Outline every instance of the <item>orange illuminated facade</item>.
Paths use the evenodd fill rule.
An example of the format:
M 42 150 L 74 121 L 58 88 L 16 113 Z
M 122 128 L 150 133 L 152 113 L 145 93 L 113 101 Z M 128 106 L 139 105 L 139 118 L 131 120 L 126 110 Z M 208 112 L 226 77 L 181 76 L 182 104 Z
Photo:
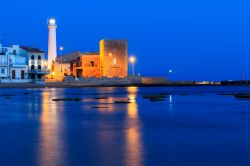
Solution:
M 128 76 L 128 44 L 127 40 L 100 40 L 100 52 L 92 52 L 82 53 L 78 51 L 73 53 L 58 57 L 53 65 L 52 74 L 54 78 L 60 78 L 56 80 L 63 80 L 65 76 L 69 76 L 89 78 L 99 78 L 103 77 L 112 78 L 124 78 Z
M 99 53 L 84 53 L 84 54 L 75 60 L 71 62 L 71 68 L 74 76 L 78 77 L 91 78 L 91 77 L 100 78 L 100 62 Z
M 120 78 L 124 78 L 128 76 L 128 44 L 127 40 L 101 40 L 100 43 L 100 53 L 95 52 L 91 53 L 82 53 L 81 56 L 72 61 L 71 62 L 71 74 L 76 77 L 80 77 L 89 78 L 93 77 L 98 78 L 104 77 L 111 78 L 117 77 Z
M 69 76 L 71 73 L 70 69 L 70 65 L 69 63 L 53 62 L 52 65 L 52 70 L 51 77 L 54 79 L 59 81 L 63 80 L 65 76 Z
M 101 66 L 100 71 L 102 76 L 105 77 L 111 78 L 116 77 L 124 78 L 128 76 L 128 44 L 127 40 L 101 40 L 100 43 L 100 60 Z

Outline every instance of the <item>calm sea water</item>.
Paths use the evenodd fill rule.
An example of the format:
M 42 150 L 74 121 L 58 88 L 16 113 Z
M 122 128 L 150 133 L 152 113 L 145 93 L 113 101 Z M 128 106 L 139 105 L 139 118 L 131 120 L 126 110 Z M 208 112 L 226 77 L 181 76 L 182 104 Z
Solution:
M 68 89 L 0 89 L 0 166 L 80 166 L 86 165 L 115 166 L 140 166 L 144 165 L 151 166 L 183 166 L 187 165 L 194 166 L 241 166 L 250 165 L 250 100 L 242 100 L 236 99 L 232 96 L 218 95 L 224 93 L 250 92 L 250 87 L 235 86 L 231 87 L 170 87 L 138 88 L 134 87 L 126 88 L 90 88 Z M 152 102 L 142 97 L 145 95 L 169 93 L 164 101 Z M 82 101 L 51 101 L 57 98 L 82 98 Z M 132 103 L 126 104 L 114 104 L 114 101 L 123 100 L 130 98 Z M 108 99 L 95 99 L 96 97 L 106 98 Z

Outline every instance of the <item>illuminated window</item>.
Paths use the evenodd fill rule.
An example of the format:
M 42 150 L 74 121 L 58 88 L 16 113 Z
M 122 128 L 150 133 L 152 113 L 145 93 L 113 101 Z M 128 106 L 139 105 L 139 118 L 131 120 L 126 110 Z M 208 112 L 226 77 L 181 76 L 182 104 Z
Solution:
M 94 61 L 90 61 L 90 64 L 93 68 L 94 66 Z
M 113 65 L 117 65 L 117 59 L 113 59 Z

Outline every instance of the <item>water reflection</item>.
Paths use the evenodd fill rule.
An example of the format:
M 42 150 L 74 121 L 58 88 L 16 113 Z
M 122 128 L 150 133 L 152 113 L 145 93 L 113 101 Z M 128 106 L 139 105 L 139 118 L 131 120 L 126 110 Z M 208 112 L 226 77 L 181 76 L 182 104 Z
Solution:
M 84 111 L 88 111 L 97 110 L 102 113 L 109 114 L 113 112 L 114 112 L 115 108 L 113 102 L 114 104 L 115 98 L 113 95 L 114 94 L 115 94 L 116 89 L 113 87 L 109 87 L 107 88 L 101 88 L 95 89 L 89 94 L 93 94 L 92 95 L 85 97 L 83 101 L 84 101 L 84 104 L 82 104 L 82 108 Z M 111 93 L 112 95 L 110 95 Z
M 143 153 L 142 155 L 143 149 L 143 145 L 141 137 L 141 126 L 140 121 L 138 117 L 138 106 L 136 100 L 138 89 L 137 87 L 128 87 L 128 96 L 130 100 L 132 103 L 128 105 L 127 110 L 127 121 L 126 119 L 127 124 L 127 128 L 128 128 L 125 132 L 125 144 L 126 148 L 125 149 L 125 153 L 126 165 L 131 166 L 138 166 L 143 165 Z
M 169 95 L 169 111 L 172 112 L 173 110 L 173 99 L 172 95 Z
M 57 96 L 56 91 L 54 88 L 51 92 L 42 92 L 42 98 L 41 96 L 42 106 L 42 110 L 40 120 L 41 125 L 39 133 L 40 136 L 39 141 L 39 150 L 38 161 L 39 165 L 44 166 L 48 166 L 61 165 L 61 163 L 65 164 L 64 148 L 64 144 L 62 140 L 62 135 L 63 121 L 62 123 L 63 118 L 60 116 L 60 112 L 58 112 L 57 104 L 51 101 L 51 96 Z

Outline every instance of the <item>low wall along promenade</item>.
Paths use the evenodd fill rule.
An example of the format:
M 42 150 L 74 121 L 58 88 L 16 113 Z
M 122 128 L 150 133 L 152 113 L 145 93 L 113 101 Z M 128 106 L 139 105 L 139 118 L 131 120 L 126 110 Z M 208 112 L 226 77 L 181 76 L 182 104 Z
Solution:
M 49 88 L 53 88 L 53 87 L 57 88 L 78 87 L 89 87 L 94 86 L 92 87 L 99 86 L 133 86 L 154 85 L 162 85 L 167 84 L 167 79 L 163 77 L 156 77 L 152 78 L 148 77 L 137 77 L 117 78 L 78 78 L 68 77 L 63 81 L 51 81 L 47 80 L 45 84 L 27 83 L 13 83 L 15 82 L 9 83 L 0 83 L 0 88 Z

